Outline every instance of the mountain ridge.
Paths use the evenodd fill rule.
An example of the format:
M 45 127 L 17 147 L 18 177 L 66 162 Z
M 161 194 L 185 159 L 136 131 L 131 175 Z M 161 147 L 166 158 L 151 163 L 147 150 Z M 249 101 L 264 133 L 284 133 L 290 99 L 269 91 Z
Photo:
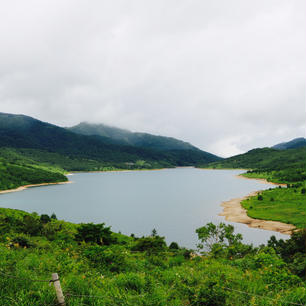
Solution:
M 103 124 L 97 124 L 86 122 L 82 122 L 77 125 L 67 128 L 69 130 L 79 134 L 91 136 L 95 135 L 110 138 L 118 143 L 139 147 L 152 148 L 159 150 L 201 150 L 187 142 L 179 140 L 173 137 L 168 137 L 159 135 L 155 135 L 147 133 L 137 132 L 132 132 L 126 129 L 123 129 Z
M 299 138 L 295 138 L 287 142 L 283 142 L 275 145 L 270 148 L 281 150 L 293 149 L 301 147 L 305 147 L 306 145 L 306 139 L 303 137 L 297 137 Z
M 127 163 L 134 164 L 142 160 L 143 167 L 154 168 L 159 168 L 180 166 L 195 165 L 201 162 L 207 162 L 221 159 L 210 153 L 199 150 L 173 150 L 163 151 L 148 147 L 133 146 L 122 143 L 115 143 L 108 137 L 93 135 L 82 135 L 68 130 L 68 129 L 38 120 L 29 116 L 0 113 L 0 147 L 6 147 L 10 148 L 40 150 L 43 154 L 50 153 L 59 154 L 64 157 L 75 158 L 82 160 L 94 160 L 106 165 L 110 165 L 122 168 L 126 167 Z

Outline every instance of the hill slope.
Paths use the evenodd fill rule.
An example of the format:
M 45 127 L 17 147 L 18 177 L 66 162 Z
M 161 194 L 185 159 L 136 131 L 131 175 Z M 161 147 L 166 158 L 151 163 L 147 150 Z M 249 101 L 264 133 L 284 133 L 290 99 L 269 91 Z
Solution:
M 270 173 L 270 181 L 287 182 L 294 182 L 301 181 L 306 179 L 306 147 L 300 147 L 302 148 L 287 150 L 278 150 L 270 148 L 253 149 L 246 153 L 234 156 L 217 162 L 211 163 L 207 166 L 210 168 L 224 168 L 251 169 L 258 174 Z
M 85 122 L 79 124 L 68 129 L 76 133 L 84 135 L 96 135 L 109 138 L 118 143 L 140 147 L 147 148 L 151 148 L 157 150 L 165 151 L 174 150 L 199 150 L 190 144 L 171 137 L 158 136 L 146 133 L 134 133 L 127 130 L 121 129 L 114 127 L 109 126 L 102 124 L 92 124 Z
M 306 139 L 302 137 L 298 138 L 296 138 L 288 142 L 284 142 L 273 146 L 272 148 L 275 149 L 284 150 L 288 149 L 292 149 L 302 147 L 306 147 Z
M 0 113 L 0 147 L 7 147 L 21 149 L 39 150 L 39 154 L 33 154 L 37 157 L 43 155 L 45 160 L 47 155 L 51 153 L 56 154 L 58 159 L 76 159 L 83 163 L 95 161 L 107 166 L 114 166 L 126 169 L 127 165 L 142 164 L 147 168 L 152 168 L 191 165 L 218 160 L 217 156 L 197 149 L 193 150 L 185 150 L 183 153 L 178 150 L 161 151 L 150 148 L 146 148 L 128 145 L 121 143 L 115 143 L 110 137 L 96 136 L 87 136 L 78 134 L 63 128 L 22 115 L 16 115 Z M 86 170 L 94 170 L 90 168 Z M 68 168 L 65 170 L 72 170 Z

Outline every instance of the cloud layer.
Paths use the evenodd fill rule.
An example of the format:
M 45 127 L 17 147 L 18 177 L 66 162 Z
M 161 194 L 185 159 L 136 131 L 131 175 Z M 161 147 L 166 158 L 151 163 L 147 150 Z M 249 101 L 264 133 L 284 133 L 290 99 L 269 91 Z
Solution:
M 72 125 L 84 121 L 104 123 L 134 130 L 177 137 L 221 156 L 228 156 L 259 146 L 268 146 L 305 134 L 306 28 L 306 5 L 304 0 L 232 0 L 210 1 L 206 0 L 108 1 L 55 0 L 13 1 L 0 4 L 0 111 L 26 114 L 62 126 Z

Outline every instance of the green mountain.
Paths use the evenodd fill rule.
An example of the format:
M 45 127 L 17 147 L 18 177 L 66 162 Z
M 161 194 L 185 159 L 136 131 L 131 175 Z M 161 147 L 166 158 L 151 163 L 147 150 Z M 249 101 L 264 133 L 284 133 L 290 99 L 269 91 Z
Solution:
M 269 173 L 270 177 L 269 176 L 270 181 L 289 182 L 294 182 L 301 181 L 306 179 L 306 147 L 296 148 L 298 149 L 284 150 L 280 150 L 269 148 L 262 148 L 250 150 L 246 153 L 238 155 L 216 162 L 210 163 L 207 167 L 219 169 L 223 168 L 252 169 L 249 173 L 251 172 L 260 177 L 260 173 L 263 178 L 267 178 L 265 174 Z
M 102 170 L 106 167 L 127 168 L 155 168 L 196 165 L 196 164 L 218 160 L 218 156 L 196 149 L 187 149 L 183 151 L 174 149 L 163 151 L 154 148 L 133 146 L 119 142 L 115 143 L 111 138 L 97 135 L 90 136 L 78 134 L 61 127 L 37 120 L 28 116 L 0 113 L 0 147 L 13 148 L 24 155 L 40 162 L 42 161 L 47 163 L 52 162 L 53 165 L 58 165 L 66 170 Z
M 108 137 L 118 144 L 130 145 L 138 147 L 147 148 L 164 151 L 175 150 L 199 150 L 199 149 L 186 142 L 170 137 L 158 136 L 146 133 L 134 133 L 127 130 L 109 126 L 102 124 L 94 124 L 83 122 L 75 126 L 68 128 L 69 130 L 79 134 L 86 135 L 95 135 L 104 137 Z
M 306 147 L 306 139 L 302 137 L 298 138 L 296 138 L 288 142 L 283 142 L 279 144 L 273 146 L 272 148 L 275 149 L 284 150 L 289 149 L 293 149 L 301 147 Z

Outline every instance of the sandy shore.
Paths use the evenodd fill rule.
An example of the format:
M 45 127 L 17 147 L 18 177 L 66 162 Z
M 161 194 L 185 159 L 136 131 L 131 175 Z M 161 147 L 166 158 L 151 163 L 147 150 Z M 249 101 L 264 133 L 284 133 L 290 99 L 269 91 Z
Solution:
M 283 223 L 282 222 L 265 220 L 255 219 L 252 218 L 247 215 L 247 211 L 242 207 L 241 202 L 249 197 L 257 195 L 260 191 L 255 191 L 244 197 L 232 199 L 224 202 L 220 205 L 223 207 L 223 211 L 218 215 L 224 216 L 227 221 L 242 223 L 248 225 L 249 227 L 256 228 L 273 231 L 280 232 L 280 233 L 290 235 L 296 228 L 294 225 Z
M 0 191 L 0 194 L 6 193 L 15 192 L 21 191 L 27 189 L 25 188 L 37 187 L 50 185 L 54 185 L 63 184 L 72 183 L 71 181 L 68 181 L 64 182 L 48 183 L 34 184 L 21 186 L 17 188 L 13 189 L 6 190 Z

